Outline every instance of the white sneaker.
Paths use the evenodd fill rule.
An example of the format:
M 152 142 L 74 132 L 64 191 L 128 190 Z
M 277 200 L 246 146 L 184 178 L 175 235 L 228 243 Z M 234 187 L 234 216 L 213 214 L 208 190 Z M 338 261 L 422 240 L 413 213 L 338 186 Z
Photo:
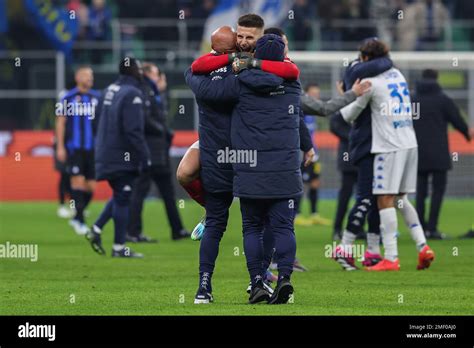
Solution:
M 67 206 L 61 205 L 58 208 L 57 213 L 58 217 L 63 218 L 69 218 L 73 217 L 73 212 L 69 209 L 65 207 Z
M 71 219 L 69 222 L 70 226 L 72 226 L 73 227 L 76 234 L 81 235 L 85 235 L 90 231 L 87 225 L 78 221 L 79 220 Z

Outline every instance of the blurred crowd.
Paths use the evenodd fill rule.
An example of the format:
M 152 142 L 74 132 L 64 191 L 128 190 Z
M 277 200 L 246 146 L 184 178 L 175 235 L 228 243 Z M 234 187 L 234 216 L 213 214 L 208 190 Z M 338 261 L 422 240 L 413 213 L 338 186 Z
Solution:
M 280 25 L 287 32 L 294 49 L 303 50 L 342 50 L 353 49 L 354 43 L 371 36 L 377 36 L 391 45 L 393 50 L 420 50 L 471 49 L 474 41 L 474 1 L 470 0 L 311 0 L 294 0 L 292 6 L 293 16 Z M 177 30 L 176 21 L 179 15 L 194 20 L 185 22 L 187 47 L 194 49 L 198 47 L 202 39 L 205 21 L 219 4 L 219 0 L 162 0 L 158 1 L 140 0 L 52 0 L 54 4 L 74 11 L 79 20 L 79 28 L 76 42 L 80 43 L 84 41 L 109 42 L 112 38 L 112 18 L 133 20 L 120 22 L 120 33 L 122 41 L 137 41 L 138 45 L 153 41 L 168 42 L 170 47 L 181 38 L 184 32 Z M 15 11 L 9 8 L 11 26 L 7 36 L 12 42 L 3 46 L 21 49 L 35 47 L 42 43 L 28 19 L 13 15 Z M 157 19 L 161 20 L 160 25 L 144 26 L 137 24 L 137 20 Z M 446 34 L 450 36 L 455 43 L 461 43 L 453 47 L 445 47 Z M 20 7 L 22 2 L 8 1 L 9 7 Z M 102 57 L 90 57 L 91 63 L 99 63 Z

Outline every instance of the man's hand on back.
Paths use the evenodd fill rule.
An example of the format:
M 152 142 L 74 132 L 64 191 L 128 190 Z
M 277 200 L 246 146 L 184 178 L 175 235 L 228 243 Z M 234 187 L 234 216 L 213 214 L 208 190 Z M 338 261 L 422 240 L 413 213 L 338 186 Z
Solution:
M 357 79 L 353 85 L 352 90 L 356 95 L 358 97 L 364 94 L 370 90 L 371 85 L 372 85 L 370 81 L 365 81 L 361 83 L 360 80 L 361 79 Z

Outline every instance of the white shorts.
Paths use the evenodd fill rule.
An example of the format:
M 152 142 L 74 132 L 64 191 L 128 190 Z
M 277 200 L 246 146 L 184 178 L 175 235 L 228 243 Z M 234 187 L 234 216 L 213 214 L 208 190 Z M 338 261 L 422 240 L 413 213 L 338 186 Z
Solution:
M 195 142 L 189 147 L 192 149 L 198 149 L 199 151 L 199 140 Z
M 411 193 L 416 192 L 416 186 L 418 162 L 418 148 L 412 148 L 393 152 L 376 154 L 374 158 L 373 179 L 373 187 L 372 191 L 374 195 L 387 194 L 392 194 L 396 195 L 400 193 Z

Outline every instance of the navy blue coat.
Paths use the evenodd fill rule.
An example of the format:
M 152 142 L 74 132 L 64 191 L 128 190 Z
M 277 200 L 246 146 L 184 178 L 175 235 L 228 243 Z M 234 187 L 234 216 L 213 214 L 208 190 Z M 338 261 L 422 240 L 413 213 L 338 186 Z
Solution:
M 217 160 L 217 154 L 220 149 L 231 148 L 231 138 L 230 134 L 231 126 L 231 117 L 233 109 L 237 100 L 225 100 L 221 102 L 202 98 L 209 97 L 209 92 L 203 94 L 203 88 L 201 88 L 201 79 L 206 78 L 210 81 L 218 81 L 227 76 L 232 74 L 232 66 L 229 65 L 209 73 L 211 74 L 193 77 L 191 69 L 188 69 L 185 73 L 186 82 L 196 95 L 196 100 L 199 110 L 199 131 L 200 149 L 201 177 L 205 189 L 210 192 L 227 192 L 232 191 L 233 185 L 233 169 L 231 163 L 219 163 Z M 300 108 L 299 133 L 300 131 L 300 147 L 302 151 L 307 152 L 313 147 L 311 136 L 304 120 L 304 114 Z M 221 88 L 222 84 L 214 83 Z
M 199 142 L 201 169 L 200 175 L 205 190 L 209 192 L 232 192 L 233 172 L 232 163 L 220 163 L 216 160 L 218 151 L 227 148 L 231 149 L 231 138 L 230 134 L 231 124 L 231 116 L 234 105 L 234 102 L 224 101 L 218 101 L 201 98 L 201 92 L 199 89 L 201 79 L 205 79 L 211 84 L 208 88 L 213 88 L 213 85 L 227 76 L 232 75 L 232 66 L 228 65 L 205 75 L 194 76 L 189 68 L 185 73 L 185 80 L 196 96 L 196 100 L 199 110 Z
M 258 70 L 245 70 L 237 76 L 229 75 L 222 79 L 213 81 L 197 76 L 193 76 L 197 84 L 193 90 L 199 98 L 211 102 L 217 100 L 223 102 L 236 103 L 232 113 L 231 126 L 231 136 L 232 150 L 238 151 L 247 150 L 247 155 L 251 152 L 256 155 L 256 163 L 233 163 L 234 174 L 233 189 L 235 196 L 258 199 L 271 198 L 289 198 L 296 197 L 302 194 L 302 182 L 299 157 L 300 145 L 299 127 L 300 123 L 300 101 L 301 89 L 298 81 L 288 82 L 275 75 Z
M 371 126 L 371 110 L 368 105 L 354 122 L 349 137 L 349 148 L 350 152 L 349 159 L 352 164 L 357 164 L 358 161 L 370 154 L 372 141 Z M 353 61 L 348 67 L 345 72 L 343 80 L 345 90 L 350 89 L 356 80 L 376 76 L 393 67 L 393 64 L 390 58 L 386 57 L 382 57 L 366 62 L 361 62 L 358 60 Z
M 96 176 L 98 180 L 111 179 L 118 176 L 123 172 L 134 172 L 138 173 L 141 168 L 147 166 L 150 162 L 149 150 L 145 142 L 144 129 L 144 99 L 137 80 L 128 76 L 122 76 L 107 88 L 104 92 L 99 103 L 100 114 L 98 124 L 95 147 L 95 162 Z

